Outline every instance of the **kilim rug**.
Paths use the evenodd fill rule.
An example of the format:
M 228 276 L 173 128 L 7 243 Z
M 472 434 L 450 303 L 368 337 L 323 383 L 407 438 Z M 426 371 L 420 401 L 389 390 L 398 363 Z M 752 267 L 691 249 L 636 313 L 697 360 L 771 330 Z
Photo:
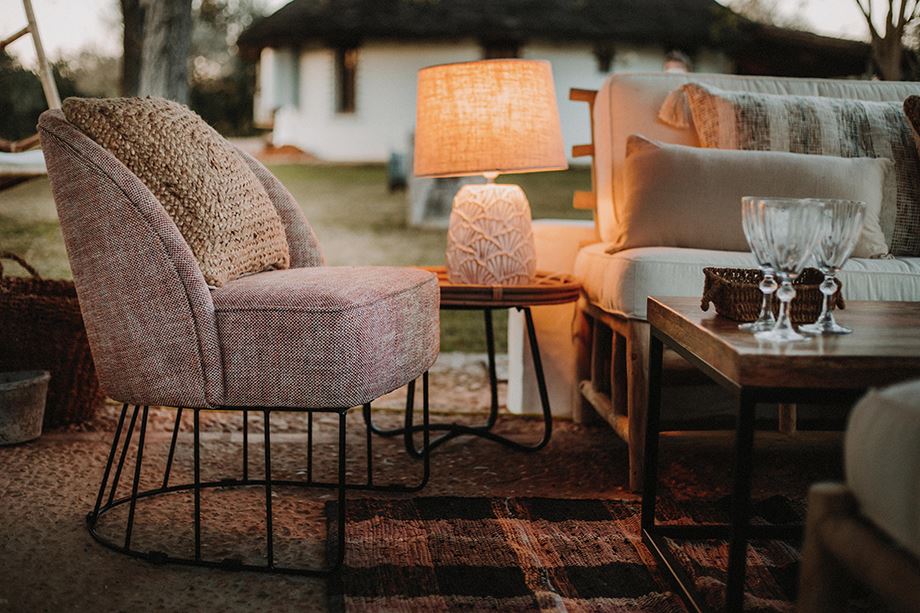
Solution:
M 640 503 L 614 500 L 566 500 L 539 498 L 477 498 L 431 497 L 410 499 L 360 499 L 348 502 L 347 555 L 345 569 L 329 582 L 331 610 L 355 612 L 388 611 L 632 611 L 673 612 L 686 610 L 640 540 Z M 780 542 L 754 543 L 749 554 L 746 611 L 793 611 L 798 558 L 794 544 Z M 712 608 L 721 608 L 727 553 L 727 544 L 717 541 L 682 542 L 675 550 Z M 680 511 L 663 501 L 658 517 L 669 523 L 718 522 L 727 516 L 728 499 L 713 502 L 681 503 Z M 755 523 L 800 523 L 803 511 L 801 505 L 779 496 L 755 503 Z M 331 502 L 326 514 L 335 510 Z

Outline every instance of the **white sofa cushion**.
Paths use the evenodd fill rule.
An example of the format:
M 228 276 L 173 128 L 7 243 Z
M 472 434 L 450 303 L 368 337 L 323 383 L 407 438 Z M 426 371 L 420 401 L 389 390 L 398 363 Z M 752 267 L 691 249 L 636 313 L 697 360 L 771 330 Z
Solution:
M 878 391 L 870 391 L 857 405 L 851 414 L 844 444 L 846 477 L 848 486 L 859 503 L 861 513 L 901 545 L 920 558 L 920 447 L 920 381 L 913 381 Z
M 608 242 L 614 240 L 614 226 L 617 222 L 613 206 L 614 198 L 619 202 L 625 197 L 625 168 L 626 142 L 629 135 L 639 133 L 653 139 L 676 144 L 695 146 L 700 144 L 692 127 L 678 129 L 667 125 L 658 118 L 658 112 L 669 93 L 687 83 L 696 82 L 707 84 L 729 91 L 738 91 L 809 96 L 821 96 L 872 101 L 901 101 L 918 91 L 918 83 L 901 82 L 806 79 L 707 74 L 631 73 L 617 73 L 608 78 L 599 90 L 594 107 L 594 139 L 597 203 L 597 218 L 601 239 Z
M 636 319 L 645 319 L 648 295 L 669 296 L 702 296 L 704 281 L 703 268 L 708 266 L 754 268 L 755 264 L 751 253 L 666 247 L 648 247 L 625 250 L 608 255 L 609 243 L 597 243 L 581 250 L 576 258 L 575 273 L 582 281 L 589 300 L 605 311 Z M 894 259 L 851 259 L 840 274 L 845 298 L 849 300 L 875 300 L 920 301 L 920 258 L 898 258 Z
M 892 161 L 886 159 L 841 157 L 772 151 L 753 151 L 710 149 L 668 144 L 634 135 L 628 141 L 626 165 L 627 198 L 616 205 L 618 222 L 611 251 L 650 246 L 664 246 L 727 250 L 749 250 L 742 228 L 741 201 L 744 196 L 804 197 L 855 199 L 867 203 L 864 230 L 853 254 L 859 257 L 884 256 L 889 251 L 878 220 L 884 201 L 889 200 L 893 211 L 896 187 Z

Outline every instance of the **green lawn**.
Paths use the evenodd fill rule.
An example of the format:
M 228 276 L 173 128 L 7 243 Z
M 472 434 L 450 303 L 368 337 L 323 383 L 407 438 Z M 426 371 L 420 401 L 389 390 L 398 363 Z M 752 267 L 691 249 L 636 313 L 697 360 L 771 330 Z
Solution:
M 331 265 L 435 265 L 444 263 L 445 234 L 444 230 L 423 230 L 406 227 L 406 197 L 405 192 L 387 193 L 385 170 L 382 165 L 363 166 L 274 165 L 270 168 L 298 200 L 320 239 L 327 261 Z M 7 250 L 23 255 L 46 277 L 71 277 L 47 180 L 40 178 L 0 192 L 0 251 Z M 570 171 L 501 177 L 500 182 L 520 183 L 528 195 L 535 218 L 587 218 L 588 214 L 570 207 L 573 190 L 590 188 L 590 172 L 586 169 L 575 169 Z M 442 351 L 484 351 L 481 316 L 475 312 L 444 312 L 442 316 Z M 496 319 L 496 330 L 501 330 L 506 320 L 504 314 Z M 502 351 L 506 336 L 500 332 L 496 335 Z M 9 273 L 20 274 L 15 265 L 8 265 Z

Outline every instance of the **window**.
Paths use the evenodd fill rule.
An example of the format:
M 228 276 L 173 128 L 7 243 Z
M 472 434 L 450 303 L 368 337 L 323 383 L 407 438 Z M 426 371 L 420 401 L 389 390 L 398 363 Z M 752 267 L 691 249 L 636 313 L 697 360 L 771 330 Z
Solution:
M 356 108 L 356 72 L 358 56 L 358 48 L 350 47 L 336 49 L 335 60 L 336 100 L 336 113 L 354 113 Z
M 520 55 L 519 45 L 514 42 L 499 42 L 495 43 L 487 43 L 483 44 L 483 59 L 518 58 Z
M 599 73 L 606 74 L 610 72 L 613 63 L 614 53 L 612 46 L 606 45 L 597 45 L 594 49 L 594 55 L 597 65 L 597 69 Z

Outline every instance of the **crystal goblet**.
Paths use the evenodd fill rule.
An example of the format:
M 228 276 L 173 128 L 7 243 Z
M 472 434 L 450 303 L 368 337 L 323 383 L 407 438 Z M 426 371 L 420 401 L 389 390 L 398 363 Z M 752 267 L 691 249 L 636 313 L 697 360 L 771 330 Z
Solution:
M 761 226 L 768 255 L 780 284 L 776 294 L 781 302 L 778 316 L 772 330 L 759 332 L 754 335 L 760 340 L 779 342 L 799 341 L 807 338 L 794 331 L 789 314 L 789 305 L 796 293 L 792 283 L 801 273 L 812 254 L 820 235 L 820 220 L 823 210 L 821 204 L 811 199 L 762 198 L 758 202 L 759 213 L 755 218 Z
M 743 197 L 742 202 L 742 225 L 744 233 L 752 253 L 763 275 L 759 288 L 763 295 L 763 298 L 759 315 L 756 321 L 739 325 L 739 329 L 754 332 L 771 330 L 775 324 L 775 317 L 772 310 L 773 296 L 778 287 L 766 247 L 762 230 L 762 224 L 756 219 L 759 214 L 758 202 L 763 198 L 753 197 Z
M 834 319 L 832 297 L 837 290 L 836 275 L 849 258 L 860 236 L 867 204 L 857 201 L 830 199 L 818 199 L 822 207 L 820 236 L 814 250 L 814 256 L 819 269 L 824 273 L 824 279 L 820 287 L 823 297 L 822 311 L 815 323 L 800 326 L 800 331 L 812 334 L 849 334 L 852 330 L 838 324 Z

